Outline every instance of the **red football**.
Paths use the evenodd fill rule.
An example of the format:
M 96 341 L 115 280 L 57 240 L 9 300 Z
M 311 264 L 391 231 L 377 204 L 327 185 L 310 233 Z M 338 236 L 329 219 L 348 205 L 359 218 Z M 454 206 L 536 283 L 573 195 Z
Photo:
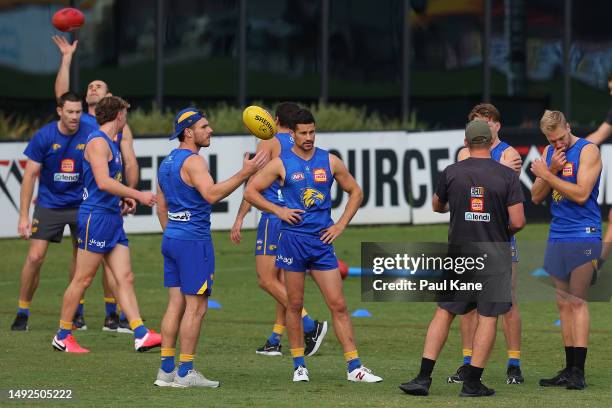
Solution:
M 339 259 L 338 260 L 338 268 L 340 272 L 342 279 L 344 279 L 348 276 L 349 270 L 349 269 L 346 263 Z
M 83 13 L 79 10 L 75 8 L 64 8 L 59 10 L 53 15 L 52 20 L 52 24 L 59 30 L 63 32 L 67 32 L 74 31 L 78 29 L 84 25 L 85 19 Z

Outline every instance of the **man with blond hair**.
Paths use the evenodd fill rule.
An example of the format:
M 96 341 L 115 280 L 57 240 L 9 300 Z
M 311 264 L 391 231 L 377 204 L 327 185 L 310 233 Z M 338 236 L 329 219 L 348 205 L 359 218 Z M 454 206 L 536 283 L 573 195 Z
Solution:
M 534 161 L 530 169 L 536 178 L 531 190 L 533 203 L 539 204 L 552 194 L 550 207 L 552 218 L 543 269 L 551 276 L 557 292 L 557 304 L 560 312 L 561 330 L 566 356 L 566 366 L 553 378 L 540 380 L 540 386 L 564 386 L 568 389 L 581 390 L 586 387 L 584 370 L 588 343 L 590 319 L 586 299 L 595 269 L 596 262 L 601 252 L 601 214 L 597 202 L 602 164 L 599 150 L 595 144 L 571 134 L 571 129 L 562 112 L 546 110 L 542 117 L 540 127 L 550 145 L 544 150 L 542 158 Z

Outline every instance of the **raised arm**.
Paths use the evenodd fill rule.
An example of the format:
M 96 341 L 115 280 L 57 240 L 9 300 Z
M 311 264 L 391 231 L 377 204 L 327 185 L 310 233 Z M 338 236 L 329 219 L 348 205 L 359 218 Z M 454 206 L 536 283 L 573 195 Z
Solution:
M 230 238 L 235 244 L 239 244 L 241 240 L 241 230 L 244 219 L 250 210 L 251 208 L 251 204 L 243 198 L 238 210 L 235 221 L 230 231 Z M 263 151 L 268 152 L 270 158 L 278 157 L 280 153 L 280 144 L 276 138 L 264 140 L 258 143 L 256 153 Z
M 56 78 L 54 90 L 56 99 L 65 93 L 69 91 L 70 81 L 70 68 L 73 55 L 77 48 L 78 41 L 74 41 L 71 45 L 63 36 L 54 35 L 52 38 L 53 42 L 57 45 L 62 55 L 59 69 Z
M 208 166 L 204 158 L 198 155 L 193 155 L 186 159 L 181 170 L 181 175 L 188 184 L 194 186 L 206 201 L 212 204 L 219 202 L 230 194 L 240 186 L 244 181 L 267 163 L 268 157 L 266 152 L 260 152 L 253 157 L 253 159 L 249 159 L 249 153 L 245 154 L 243 161 L 243 167 L 235 174 L 227 180 L 215 184 L 208 170 Z
M 612 133 L 612 125 L 607 122 L 603 122 L 598 128 L 597 130 L 586 137 L 586 141 L 587 140 L 598 145 L 599 145 L 605 141 Z
M 550 185 L 541 178 L 536 175 L 536 179 L 533 184 L 531 190 L 532 202 L 535 204 L 539 204 L 543 202 L 550 193 L 551 191 Z M 540 159 L 536 159 L 545 164 L 546 164 L 546 159 L 548 152 L 552 149 L 549 144 L 545 149 Z M 532 173 L 533 171 L 533 164 L 532 166 Z M 554 172 L 556 173 L 558 170 Z
M 33 160 L 29 159 L 26 164 L 20 191 L 20 208 L 18 226 L 18 234 L 26 239 L 30 239 L 31 233 L 30 208 L 30 204 L 32 200 L 33 192 L 36 180 L 41 168 L 41 164 Z
M 536 175 L 544 180 L 551 188 L 556 190 L 565 197 L 582 206 L 588 199 L 601 172 L 602 164 L 599 149 L 593 144 L 589 144 L 584 146 L 580 156 L 579 169 L 576 183 L 571 183 L 563 180 L 555 175 L 541 162 L 532 166 Z

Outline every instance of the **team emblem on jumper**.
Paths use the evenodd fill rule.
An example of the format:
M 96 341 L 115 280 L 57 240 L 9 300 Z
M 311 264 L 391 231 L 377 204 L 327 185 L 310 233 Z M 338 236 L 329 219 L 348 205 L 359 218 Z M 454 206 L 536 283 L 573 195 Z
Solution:
M 572 177 L 574 174 L 574 164 L 571 162 L 566 162 L 562 170 L 562 175 L 565 177 Z
M 552 193 L 552 198 L 553 202 L 557 203 L 563 200 L 564 197 L 563 196 L 559 191 L 555 190 L 553 190 Z
M 74 160 L 70 159 L 65 159 L 61 161 L 61 171 L 67 173 L 71 173 L 75 171 L 75 164 Z
M 314 177 L 314 182 L 318 182 L 323 183 L 327 182 L 327 174 L 325 169 L 321 168 L 316 168 L 313 173 Z
M 301 198 L 303 206 L 306 208 L 309 208 L 316 204 L 322 204 L 325 198 L 323 194 L 317 190 L 312 188 L 307 188 L 302 190 Z
M 114 179 L 120 182 L 122 182 L 122 174 L 121 172 L 117 172 L 114 177 Z

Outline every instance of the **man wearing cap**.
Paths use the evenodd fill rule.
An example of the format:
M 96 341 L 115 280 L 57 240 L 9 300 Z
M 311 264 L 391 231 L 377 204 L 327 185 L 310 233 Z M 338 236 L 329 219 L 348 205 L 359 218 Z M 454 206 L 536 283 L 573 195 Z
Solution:
M 178 138 L 180 144 L 161 162 L 158 173 L 158 203 L 157 212 L 163 231 L 162 252 L 164 259 L 164 286 L 169 289 L 169 299 L 167 309 L 162 321 L 162 336 L 161 365 L 154 384 L 158 386 L 189 387 L 218 387 L 220 382 L 209 380 L 193 368 L 193 361 L 200 333 L 201 324 L 207 310 L 208 300 L 212 290 L 214 273 L 214 250 L 210 233 L 211 206 L 229 195 L 268 162 L 268 152 L 260 151 L 250 161 L 248 153 L 244 156 L 242 169 L 225 181 L 216 184 L 208 170 L 207 162 L 198 152 L 203 147 L 208 147 L 213 130 L 203 112 L 191 107 L 180 111 L 175 118 L 175 131 L 170 140 Z M 180 339 L 181 349 L 179 368 L 175 368 L 175 351 L 177 335 Z
M 441 174 L 432 201 L 432 207 L 435 212 L 444 213 L 450 211 L 448 242 L 452 245 L 475 243 L 508 243 L 508 261 L 510 254 L 510 238 L 525 226 L 523 204 L 524 198 L 517 174 L 511 169 L 491 159 L 492 133 L 486 121 L 474 120 L 467 125 L 464 144 L 469 148 L 470 157 L 447 167 Z M 456 315 L 462 315 L 476 309 L 479 316 L 473 343 L 473 353 L 460 396 L 477 397 L 494 395 L 494 390 L 487 388 L 480 380 L 495 339 L 497 318 L 510 310 L 511 302 L 456 302 L 439 302 L 434 316 L 429 326 L 425 342 L 420 371 L 416 378 L 399 386 L 403 391 L 412 395 L 428 395 L 431 384 L 431 375 L 438 356 L 448 336 L 449 328 Z M 504 298 L 510 299 L 510 262 L 507 261 L 507 273 L 496 278 L 503 279 L 507 275 L 507 294 Z

